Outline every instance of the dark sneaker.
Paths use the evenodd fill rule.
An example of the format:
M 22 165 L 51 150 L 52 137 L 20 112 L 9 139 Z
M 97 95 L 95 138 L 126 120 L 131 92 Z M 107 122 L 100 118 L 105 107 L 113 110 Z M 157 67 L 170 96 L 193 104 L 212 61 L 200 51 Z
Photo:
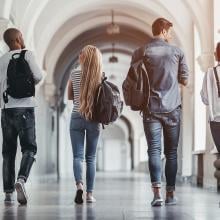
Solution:
M 169 197 L 167 197 L 165 201 L 165 205 L 169 205 L 167 206 L 171 205 L 169 206 L 173 205 L 176 205 L 177 203 L 177 198 L 174 196 L 171 197 L 170 195 Z
M 163 204 L 163 199 L 159 196 L 154 196 L 152 203 L 151 201 L 151 206 L 162 206 Z
M 14 203 L 14 198 L 13 193 L 5 193 L 5 198 L 4 202 L 8 204 Z
M 15 185 L 15 188 L 17 192 L 17 200 L 20 204 L 24 205 L 27 204 L 27 195 L 25 189 L 24 183 L 25 185 L 25 183 L 23 179 L 18 179 Z
M 78 189 L 76 192 L 75 201 L 75 203 L 80 204 L 84 203 L 83 202 L 83 190 L 82 189 Z

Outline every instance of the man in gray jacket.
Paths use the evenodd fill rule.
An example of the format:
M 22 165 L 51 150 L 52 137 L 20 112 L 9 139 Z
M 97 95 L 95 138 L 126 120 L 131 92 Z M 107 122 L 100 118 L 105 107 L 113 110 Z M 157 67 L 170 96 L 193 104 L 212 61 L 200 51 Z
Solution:
M 152 23 L 152 31 L 154 38 L 148 44 L 134 52 L 132 59 L 132 63 L 144 57 L 144 63 L 149 77 L 150 89 L 149 105 L 143 119 L 144 129 L 148 145 L 149 167 L 152 186 L 154 197 L 151 203 L 152 206 L 161 206 L 163 202 L 161 191 L 161 135 L 163 130 L 164 142 L 164 153 L 166 158 L 165 173 L 167 185 L 166 186 L 166 196 L 165 205 L 175 205 L 177 201 L 174 195 L 177 169 L 177 150 L 180 130 L 181 112 L 181 98 L 179 88 L 179 84 L 186 85 L 188 77 L 188 68 L 186 64 L 184 53 L 178 47 L 174 46 L 169 43 L 172 37 L 172 23 L 163 18 L 159 18 Z
M 13 193 L 15 188 L 17 192 L 17 199 L 20 204 L 27 204 L 27 197 L 25 189 L 25 183 L 29 175 L 32 165 L 35 160 L 37 149 L 35 130 L 35 118 L 34 107 L 36 107 L 34 96 L 34 93 L 32 96 L 28 95 L 21 98 L 12 97 L 11 93 L 7 91 L 9 87 L 8 75 L 10 70 L 16 76 L 18 69 L 17 64 L 14 63 L 21 55 L 27 64 L 33 79 L 33 92 L 34 90 L 34 84 L 37 84 L 42 78 L 42 74 L 40 69 L 36 63 L 33 53 L 31 51 L 25 50 L 24 40 L 20 31 L 14 28 L 11 28 L 6 30 L 3 36 L 5 42 L 11 51 L 5 53 L 0 59 L 0 93 L 1 121 L 3 141 L 2 151 L 3 159 L 3 186 L 5 194 L 5 202 L 13 202 Z M 17 147 L 17 139 L 19 136 L 22 154 L 22 158 L 16 184 L 15 181 L 15 162 Z M 9 71 L 9 63 L 12 65 Z M 12 90 L 16 88 L 9 88 Z

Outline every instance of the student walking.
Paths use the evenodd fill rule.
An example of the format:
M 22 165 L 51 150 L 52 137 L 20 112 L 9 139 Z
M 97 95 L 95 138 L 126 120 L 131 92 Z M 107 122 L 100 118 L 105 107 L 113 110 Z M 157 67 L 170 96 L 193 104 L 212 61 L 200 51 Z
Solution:
M 68 85 L 68 96 L 70 100 L 73 100 L 73 109 L 71 118 L 70 129 L 70 134 L 74 159 L 73 160 L 73 168 L 75 179 L 77 189 L 75 198 L 75 202 L 79 204 L 83 203 L 83 190 L 84 186 L 83 175 L 84 147 L 85 145 L 86 171 L 86 201 L 91 203 L 96 201 L 93 195 L 94 184 L 95 180 L 96 166 L 96 153 L 97 145 L 100 133 L 100 123 L 92 121 L 93 115 L 93 107 L 96 91 L 101 82 L 102 76 L 102 56 L 98 48 L 90 45 L 84 47 L 79 55 L 80 69 L 79 71 L 75 70 L 72 71 Z M 87 142 L 84 145 L 84 140 Z
M 166 160 L 165 170 L 166 182 L 166 196 L 165 205 L 174 205 L 178 202 L 174 195 L 177 169 L 177 150 L 180 130 L 181 112 L 181 98 L 179 90 L 179 83 L 186 86 L 188 75 L 188 68 L 185 61 L 184 53 L 178 48 L 170 44 L 170 40 L 172 39 L 172 23 L 163 18 L 159 18 L 153 22 L 152 27 L 153 39 L 149 43 L 135 51 L 133 55 L 131 65 L 135 65 L 139 60 L 143 60 L 148 81 L 148 87 L 145 91 L 149 92 L 148 101 L 143 110 L 143 121 L 144 129 L 148 145 L 149 167 L 150 175 L 154 197 L 151 203 L 152 206 L 161 206 L 163 203 L 163 199 L 161 193 L 161 136 L 163 131 L 164 141 L 164 152 Z
M 220 134 L 219 136 L 220 130 L 220 79 L 220 41 L 217 45 L 215 53 L 215 57 L 217 62 L 217 66 L 208 69 L 207 73 L 205 75 L 203 80 L 203 84 L 201 92 L 201 97 L 204 104 L 208 106 L 210 127 L 213 139 L 216 147 L 219 153 L 220 153 Z
M 5 42 L 11 51 L 5 53 L 0 59 L 0 103 L 2 111 L 1 112 L 1 122 L 3 138 L 2 154 L 3 156 L 3 186 L 5 194 L 5 202 L 13 202 L 13 193 L 15 188 L 17 192 L 17 199 L 20 204 L 27 204 L 27 195 L 25 189 L 25 183 L 28 177 L 37 152 L 37 148 L 35 130 L 35 117 L 34 108 L 36 105 L 34 97 L 35 93 L 35 86 L 42 78 L 41 70 L 36 63 L 33 53 L 25 48 L 24 40 L 20 31 L 14 28 L 10 28 L 5 31 L 3 37 Z M 19 137 L 22 153 L 22 157 L 16 183 L 15 182 L 15 162 L 17 147 L 17 138 Z

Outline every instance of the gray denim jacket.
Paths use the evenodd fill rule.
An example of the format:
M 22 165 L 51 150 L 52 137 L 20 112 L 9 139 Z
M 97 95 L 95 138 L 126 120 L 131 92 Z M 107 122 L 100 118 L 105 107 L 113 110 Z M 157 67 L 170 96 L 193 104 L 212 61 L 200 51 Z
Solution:
M 143 52 L 145 55 L 144 61 L 148 74 L 151 87 L 151 91 L 149 103 L 149 111 L 156 113 L 163 113 L 170 112 L 177 108 L 181 103 L 181 98 L 179 86 L 179 81 L 182 79 L 187 79 L 189 71 L 186 63 L 184 54 L 181 49 L 175 46 L 171 45 L 162 39 L 155 38 L 149 43 L 143 47 L 135 51 L 132 57 L 132 62 L 136 62 L 137 60 L 142 58 Z

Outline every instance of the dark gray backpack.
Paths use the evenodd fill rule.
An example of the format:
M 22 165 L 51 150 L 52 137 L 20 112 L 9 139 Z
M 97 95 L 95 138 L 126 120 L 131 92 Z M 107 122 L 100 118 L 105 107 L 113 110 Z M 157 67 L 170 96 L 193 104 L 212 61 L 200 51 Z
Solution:
M 135 111 L 143 111 L 147 109 L 149 104 L 150 92 L 150 86 L 149 79 L 147 71 L 145 67 L 144 60 L 145 58 L 142 54 L 141 58 L 139 55 L 139 59 L 133 61 L 130 67 L 126 78 L 123 83 L 122 87 L 125 103 L 126 105 L 130 106 L 131 109 Z M 140 49 L 138 52 L 139 53 Z
M 17 53 L 13 54 L 9 62 L 7 70 L 7 89 L 4 93 L 3 95 L 5 103 L 9 102 L 8 101 L 8 94 L 12 97 L 17 99 L 31 97 L 35 95 L 35 85 L 34 81 L 33 74 L 28 63 L 25 59 L 25 54 L 27 50 L 22 50 L 21 53 Z M 17 57 L 15 56 L 20 55 Z
M 99 86 L 96 92 L 93 109 L 93 121 L 95 121 L 104 124 L 102 125 L 107 125 L 112 122 L 116 121 L 120 116 L 122 112 L 123 107 L 123 103 L 120 97 L 120 93 L 118 87 L 112 83 L 108 81 L 107 82 L 107 77 L 103 77 L 102 82 Z

